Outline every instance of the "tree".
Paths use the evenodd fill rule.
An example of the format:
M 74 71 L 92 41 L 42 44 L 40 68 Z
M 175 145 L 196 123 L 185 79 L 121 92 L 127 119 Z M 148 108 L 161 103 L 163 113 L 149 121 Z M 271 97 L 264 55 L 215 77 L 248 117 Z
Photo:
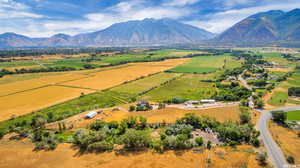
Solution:
M 91 124 L 90 127 L 91 130 L 99 131 L 101 129 L 105 126 L 106 126 L 106 122 L 102 120 L 97 120 L 97 121 Z
M 254 138 L 256 139 L 252 139 L 251 142 L 253 146 L 258 147 L 260 146 L 260 142 L 258 138 Z
M 203 144 L 203 138 L 201 137 L 197 137 L 196 136 L 195 141 L 198 146 L 202 146 Z
M 287 119 L 287 113 L 283 111 L 273 111 L 272 114 L 273 120 L 276 122 L 284 124 Z
M 31 124 L 32 128 L 36 129 L 40 129 L 44 128 L 44 127 L 47 122 L 46 118 L 42 115 L 37 115 L 33 117 L 32 120 Z
M 264 107 L 265 104 L 264 103 L 262 100 L 263 99 L 257 98 L 259 99 L 255 99 L 254 103 L 256 108 L 260 108 L 260 109 Z
M 130 129 L 126 131 L 125 134 L 120 137 L 121 143 L 125 145 L 125 148 L 132 149 L 142 148 L 145 147 L 149 147 L 151 143 L 152 142 L 151 137 L 148 132 L 138 130 Z
M 288 89 L 288 94 L 289 96 L 293 96 L 300 97 L 300 87 L 292 87 Z
M 1 129 L 0 132 L 0 141 L 2 139 L 5 134 L 5 130 Z
M 207 149 L 209 149 L 209 151 L 212 147 L 212 143 L 213 142 L 209 141 L 207 143 Z
M 246 124 L 251 122 L 251 116 L 249 112 L 247 111 L 243 112 L 241 112 L 240 115 L 240 120 L 241 124 Z
M 293 156 L 288 156 L 287 158 L 287 162 L 290 164 L 295 164 L 295 160 Z
M 131 112 L 136 110 L 136 107 L 133 105 L 132 104 L 129 108 L 130 113 Z

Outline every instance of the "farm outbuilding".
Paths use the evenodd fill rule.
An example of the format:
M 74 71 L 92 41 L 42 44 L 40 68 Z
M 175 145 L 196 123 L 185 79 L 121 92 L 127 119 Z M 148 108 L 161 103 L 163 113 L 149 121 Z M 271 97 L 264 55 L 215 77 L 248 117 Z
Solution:
M 204 103 L 215 103 L 217 101 L 213 99 L 204 99 L 199 102 Z
M 93 112 L 89 112 L 85 117 L 88 119 L 91 119 L 95 117 L 97 114 L 97 112 L 95 111 L 91 111 Z

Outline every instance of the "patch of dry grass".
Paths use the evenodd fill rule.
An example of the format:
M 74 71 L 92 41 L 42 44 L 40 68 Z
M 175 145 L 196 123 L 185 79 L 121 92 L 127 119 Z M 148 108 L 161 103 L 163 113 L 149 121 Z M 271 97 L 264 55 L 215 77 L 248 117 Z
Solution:
M 196 110 L 186 110 L 174 108 L 168 108 L 143 112 L 137 112 L 119 111 L 108 113 L 108 116 L 104 118 L 107 121 L 121 121 L 121 120 L 130 116 L 141 116 L 146 117 L 148 122 L 152 123 L 165 121 L 165 122 L 169 123 L 173 123 L 178 119 L 184 116 L 185 114 L 190 113 L 194 113 L 199 116 L 207 115 L 208 116 L 216 118 L 219 121 L 223 122 L 229 120 L 239 121 L 239 107 L 237 106 L 231 106 L 229 107 L 215 108 Z
M 0 143 L 0 153 L 5 153 L 5 155 L 1 156 L 0 164 L 0 168 L 20 168 L 18 167 L 27 168 L 63 168 L 67 167 L 78 168 L 120 168 L 118 167 L 127 168 L 186 168 L 205 167 L 209 155 L 212 161 L 209 167 L 214 168 L 222 168 L 226 167 L 239 168 L 244 166 L 254 168 L 260 167 L 255 159 L 255 154 L 251 152 L 251 146 L 239 146 L 235 149 L 231 148 L 218 147 L 213 149 L 209 152 L 206 150 L 200 153 L 195 153 L 191 151 L 168 151 L 162 154 L 154 153 L 150 151 L 120 153 L 114 152 L 98 153 L 100 154 L 90 153 L 81 155 L 77 150 L 72 149 L 70 144 L 60 144 L 57 149 L 53 151 L 45 151 L 33 152 L 33 145 L 27 142 L 12 142 Z
M 277 124 L 273 122 L 270 122 L 270 129 L 271 133 L 275 140 L 280 146 L 286 156 L 292 156 L 295 158 L 296 164 L 300 165 L 300 138 L 298 137 L 296 132 L 284 127 L 280 126 Z

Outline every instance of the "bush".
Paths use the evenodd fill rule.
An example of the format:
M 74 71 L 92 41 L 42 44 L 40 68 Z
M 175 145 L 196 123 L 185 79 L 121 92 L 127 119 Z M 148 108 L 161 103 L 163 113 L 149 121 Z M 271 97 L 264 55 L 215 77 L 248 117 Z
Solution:
M 198 146 L 202 146 L 204 142 L 203 143 L 203 138 L 201 137 L 197 137 L 196 136 L 195 141 Z
M 258 160 L 260 165 L 264 166 L 268 163 L 266 162 L 267 160 L 267 153 L 265 152 L 263 153 L 259 153 L 257 156 L 257 160 Z
M 162 142 L 163 141 L 156 141 L 152 143 L 151 146 L 152 149 L 157 152 L 162 153 L 164 152 L 164 146 Z
M 55 135 L 51 132 L 44 132 L 42 136 L 42 140 L 35 143 L 36 147 L 35 148 L 39 150 L 53 150 L 57 147 L 58 141 Z
M 287 158 L 287 162 L 290 164 L 295 164 L 295 160 L 293 156 L 288 156 Z

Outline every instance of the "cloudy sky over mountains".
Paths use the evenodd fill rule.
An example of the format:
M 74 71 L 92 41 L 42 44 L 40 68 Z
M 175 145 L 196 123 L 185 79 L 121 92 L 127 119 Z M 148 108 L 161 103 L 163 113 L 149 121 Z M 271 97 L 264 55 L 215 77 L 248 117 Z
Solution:
M 9 32 L 14 32 L 34 37 L 46 37 L 58 33 L 66 33 L 71 35 L 99 30 L 107 27 L 115 23 L 131 20 L 140 20 L 146 18 L 153 18 L 158 19 L 167 17 L 200 27 L 215 33 L 219 33 L 223 31 L 244 18 L 255 13 L 270 10 L 282 10 L 286 11 L 295 8 L 300 8 L 300 0 L 207 0 L 0 0 L 0 33 Z

